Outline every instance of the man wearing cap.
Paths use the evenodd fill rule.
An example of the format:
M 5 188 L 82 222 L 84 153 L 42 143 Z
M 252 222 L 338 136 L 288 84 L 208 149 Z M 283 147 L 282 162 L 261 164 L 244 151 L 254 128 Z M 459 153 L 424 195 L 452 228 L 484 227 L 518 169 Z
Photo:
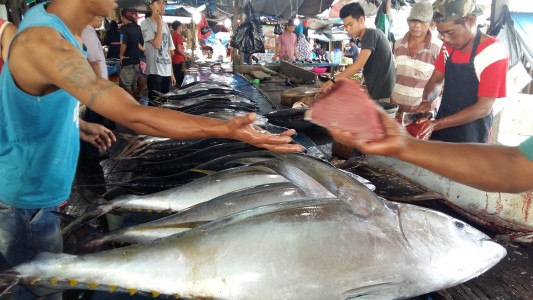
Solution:
M 120 78 L 120 85 L 134 97 L 137 93 L 137 84 L 140 73 L 141 47 L 142 49 L 144 42 L 140 28 L 136 22 L 137 13 L 135 9 L 124 8 L 121 13 L 122 19 L 121 35 L 120 56 L 121 63 Z
M 423 101 L 417 110 L 421 112 L 430 110 L 431 103 L 440 93 L 444 82 L 442 101 L 435 120 L 428 123 L 427 130 L 434 130 L 431 139 L 452 142 L 467 142 L 488 143 L 492 124 L 492 108 L 496 98 L 506 97 L 506 77 L 508 66 L 508 57 L 505 45 L 495 38 L 482 33 L 476 26 L 476 15 L 478 11 L 474 0 L 440 0 L 433 3 L 435 21 L 438 29 L 444 40 L 444 44 L 435 63 L 435 69 L 423 92 Z
M 163 21 L 162 17 L 165 11 L 165 0 L 148 0 L 149 6 L 152 13 L 150 17 L 145 19 L 141 24 L 141 28 L 143 36 L 145 42 L 146 68 L 148 91 L 149 100 L 154 100 L 157 96 L 156 91 L 162 93 L 167 93 L 171 85 L 175 87 L 176 81 L 173 73 L 172 64 L 172 55 L 175 48 L 170 31 L 167 24 Z
M 322 87 L 322 92 L 329 90 L 336 79 L 348 78 L 362 70 L 368 91 L 372 99 L 381 102 L 390 102 L 390 98 L 395 82 L 395 71 L 393 55 L 391 49 L 388 39 L 381 30 L 373 28 L 367 28 L 365 22 L 365 13 L 360 3 L 351 3 L 342 7 L 339 14 L 344 24 L 344 28 L 352 38 L 359 38 L 361 49 L 357 59 L 342 72 L 337 75 L 334 79 L 325 83 Z
M 391 98 L 391 102 L 399 105 L 399 112 L 414 112 L 422 100 L 423 91 L 434 69 L 434 64 L 442 46 L 442 41 L 432 34 L 430 27 L 433 16 L 432 4 L 427 1 L 423 1 L 417 3 L 413 6 L 407 19 L 409 30 L 402 39 L 398 40 L 394 44 L 393 50 L 396 61 L 396 83 Z M 434 101 L 434 109 L 438 101 Z
M 295 26 L 293 20 L 289 20 L 287 24 L 286 29 L 276 40 L 275 54 L 272 60 L 276 60 L 278 59 L 286 61 L 293 61 L 298 59 L 297 48 L 297 37 L 295 33 Z

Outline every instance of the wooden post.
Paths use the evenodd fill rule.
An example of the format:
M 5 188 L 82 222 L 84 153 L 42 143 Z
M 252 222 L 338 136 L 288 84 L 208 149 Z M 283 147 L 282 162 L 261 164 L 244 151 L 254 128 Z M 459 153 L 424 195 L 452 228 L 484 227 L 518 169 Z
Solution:
M 509 0 L 492 0 L 491 10 L 490 25 L 489 27 L 492 27 L 500 17 L 503 9 L 503 5 L 508 5 Z M 505 108 L 504 106 L 501 111 L 493 117 L 492 132 L 490 144 L 498 144 L 498 140 L 500 127 L 501 117 Z
M 193 61 L 193 62 L 196 61 L 195 56 L 195 52 L 197 44 L 198 35 L 197 34 L 197 26 L 191 17 L 192 31 L 192 38 L 191 53 Z
M 241 24 L 242 22 L 243 14 L 243 10 L 242 3 L 243 5 L 243 0 L 234 0 L 234 9 L 232 19 L 232 30 L 234 35 L 236 30 L 238 26 L 238 20 L 241 20 Z M 234 71 L 238 69 L 238 66 L 243 64 L 243 55 L 237 49 L 233 48 L 232 52 L 232 56 L 233 68 Z

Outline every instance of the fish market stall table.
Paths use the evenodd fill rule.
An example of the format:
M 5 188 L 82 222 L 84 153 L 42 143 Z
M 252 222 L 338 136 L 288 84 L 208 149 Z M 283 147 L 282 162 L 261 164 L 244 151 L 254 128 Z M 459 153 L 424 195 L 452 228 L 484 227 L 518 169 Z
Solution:
M 502 242 L 508 253 L 504 259 L 492 269 L 480 276 L 458 286 L 432 293 L 431 297 L 417 298 L 421 300 L 430 299 L 485 299 L 489 298 L 502 299 L 527 299 L 533 289 L 531 285 L 533 262 L 530 257 L 533 253 L 531 247 L 527 246 L 509 244 Z M 209 80 L 224 83 L 229 83 L 245 93 L 264 100 L 263 94 L 241 76 L 230 74 L 199 74 L 192 76 L 187 76 L 185 84 L 201 80 Z M 87 182 L 87 179 L 93 178 L 98 171 L 96 167 L 91 168 L 86 165 L 96 162 L 80 161 L 71 199 L 74 202 L 91 198 L 91 190 L 94 190 L 95 186 L 76 186 L 81 182 Z M 126 294 L 112 294 L 99 292 L 94 294 L 92 299 L 143 299 L 142 297 L 131 298 Z M 273 105 L 267 101 L 262 104 L 267 112 L 273 110 Z M 79 297 L 63 299 L 81 299 Z M 99 190 L 95 194 L 102 194 Z M 152 299 L 151 295 L 145 299 Z

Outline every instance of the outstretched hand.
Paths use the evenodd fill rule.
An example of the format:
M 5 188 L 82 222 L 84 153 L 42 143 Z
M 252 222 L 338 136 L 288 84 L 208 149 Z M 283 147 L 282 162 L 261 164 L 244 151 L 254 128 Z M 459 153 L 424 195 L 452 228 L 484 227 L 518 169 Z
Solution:
M 385 133 L 385 137 L 378 141 L 364 141 L 360 139 L 355 135 L 349 132 L 337 129 L 328 129 L 328 131 L 334 139 L 345 145 L 356 148 L 365 153 L 386 156 L 396 156 L 404 150 L 406 149 L 408 140 L 411 138 L 401 125 L 396 121 L 388 116 L 382 109 L 378 109 L 379 116 Z
M 329 80 L 325 82 L 321 87 L 320 93 L 325 93 L 332 87 L 333 83 L 333 82 Z
M 292 140 L 291 136 L 295 134 L 295 130 L 290 129 L 278 135 L 269 132 L 260 128 L 253 124 L 257 117 L 256 113 L 250 113 L 243 116 L 233 118 L 228 124 L 228 129 L 232 138 L 248 143 L 255 146 L 278 152 L 301 152 L 305 150 L 303 146 L 296 144 L 290 144 Z
M 102 125 L 94 123 L 85 122 L 84 126 L 80 128 L 80 137 L 82 140 L 91 144 L 95 147 L 99 149 L 104 150 L 111 146 L 112 142 L 116 142 L 116 138 L 112 131 Z

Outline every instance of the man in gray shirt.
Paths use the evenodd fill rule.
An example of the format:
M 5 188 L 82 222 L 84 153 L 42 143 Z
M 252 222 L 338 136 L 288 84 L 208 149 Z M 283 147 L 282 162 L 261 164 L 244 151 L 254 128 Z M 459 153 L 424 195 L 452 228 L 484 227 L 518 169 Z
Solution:
M 176 82 L 173 74 L 171 57 L 172 53 L 175 48 L 170 33 L 168 26 L 162 19 L 165 9 L 165 5 L 164 0 L 149 0 L 149 6 L 152 13 L 150 17 L 146 18 L 141 24 L 141 29 L 145 43 L 146 69 L 148 89 L 148 95 L 151 101 L 157 96 L 155 92 L 167 93 L 171 85 L 174 86 Z

